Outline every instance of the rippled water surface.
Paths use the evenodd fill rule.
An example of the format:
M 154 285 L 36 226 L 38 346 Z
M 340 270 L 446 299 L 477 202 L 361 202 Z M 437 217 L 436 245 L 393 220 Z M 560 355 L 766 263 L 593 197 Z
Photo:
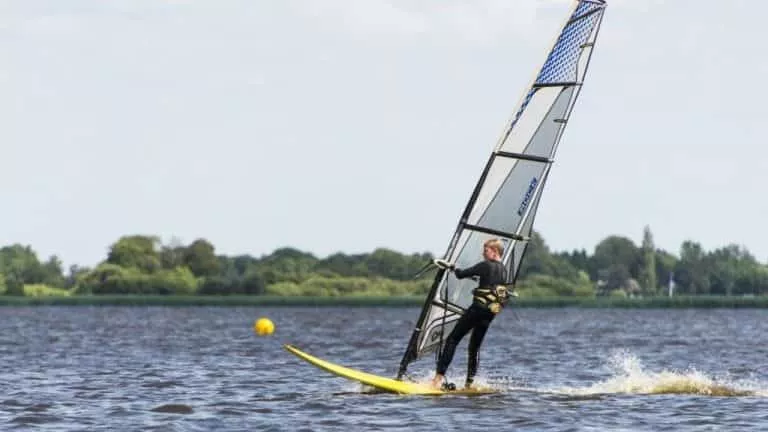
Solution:
M 489 330 L 481 354 L 480 381 L 500 388 L 499 394 L 472 397 L 456 396 L 433 397 L 368 394 L 357 384 L 331 375 L 297 359 L 282 349 L 280 343 L 291 343 L 323 359 L 393 377 L 418 312 L 417 308 L 385 308 L 65 307 L 0 307 L 0 430 L 98 431 L 105 430 L 209 431 L 302 430 L 513 430 L 632 431 L 768 430 L 768 310 L 522 309 L 502 314 Z M 451 381 L 463 382 L 467 340 L 460 345 L 448 375 Z M 272 318 L 278 330 L 270 337 L 255 336 L 251 325 L 260 316 Z M 409 371 L 417 378 L 427 379 L 432 372 L 433 361 L 431 357 L 414 363 Z

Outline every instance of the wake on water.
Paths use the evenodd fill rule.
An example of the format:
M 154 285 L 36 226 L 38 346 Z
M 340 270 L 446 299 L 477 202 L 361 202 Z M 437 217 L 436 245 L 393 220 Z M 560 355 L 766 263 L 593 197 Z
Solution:
M 728 377 L 712 377 L 702 372 L 692 369 L 682 371 L 672 370 L 663 370 L 659 372 L 646 371 L 637 357 L 629 352 L 621 350 L 613 353 L 608 362 L 608 366 L 614 372 L 610 378 L 585 387 L 570 387 L 566 386 L 546 389 L 519 387 L 506 387 L 505 390 L 521 390 L 573 396 L 581 396 L 615 394 L 688 394 L 706 396 L 757 396 L 764 397 L 768 396 L 768 385 L 757 381 L 745 380 L 735 380 Z
M 579 397 L 583 397 L 613 394 L 640 394 L 644 395 L 681 394 L 728 397 L 747 396 L 768 397 L 768 385 L 763 382 L 748 380 L 735 380 L 728 377 L 712 377 L 702 372 L 692 369 L 682 371 L 672 370 L 663 370 L 659 372 L 646 371 L 636 356 L 624 350 L 614 352 L 607 362 L 612 374 L 608 379 L 583 387 L 573 387 L 565 386 L 549 388 L 522 386 L 512 380 L 493 378 L 479 374 L 476 380 L 477 385 L 492 387 L 504 392 L 520 391 Z M 413 377 L 417 381 L 427 382 L 432 375 Z M 367 386 L 362 392 L 371 392 Z

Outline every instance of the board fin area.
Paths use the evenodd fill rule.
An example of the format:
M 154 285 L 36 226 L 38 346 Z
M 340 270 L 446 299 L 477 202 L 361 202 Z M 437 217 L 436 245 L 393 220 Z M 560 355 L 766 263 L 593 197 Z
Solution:
M 408 382 L 380 376 L 343 366 L 318 358 L 300 350 L 294 346 L 286 343 L 283 347 L 289 352 L 301 359 L 317 367 L 337 376 L 359 382 L 379 390 L 377 393 L 383 392 L 407 395 L 447 395 L 451 394 L 460 395 L 478 395 L 494 393 L 498 393 L 498 390 L 485 387 L 466 389 L 460 388 L 450 391 L 446 391 L 432 388 L 428 383 L 422 383 Z

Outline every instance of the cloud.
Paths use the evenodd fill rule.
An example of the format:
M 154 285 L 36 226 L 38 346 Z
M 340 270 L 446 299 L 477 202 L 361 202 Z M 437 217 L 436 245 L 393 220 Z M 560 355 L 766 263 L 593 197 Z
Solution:
M 296 12 L 305 14 L 319 23 L 330 25 L 335 28 L 361 36 L 368 35 L 416 35 L 423 32 L 427 29 L 428 23 L 420 16 L 402 8 L 397 7 L 386 0 L 371 0 L 364 2 L 352 0 L 306 0 L 293 3 Z
M 55 36 L 71 34 L 78 31 L 78 28 L 82 25 L 82 21 L 80 17 L 74 14 L 66 13 L 61 14 L 36 16 L 25 19 L 17 27 L 22 36 Z
M 294 13 L 309 17 L 316 25 L 371 42 L 381 43 L 410 42 L 429 42 L 446 45 L 461 44 L 484 46 L 522 39 L 526 42 L 553 37 L 564 21 L 574 4 L 573 0 L 543 0 L 533 1 L 481 0 L 470 2 L 454 0 L 425 0 L 418 2 L 399 0 L 370 0 L 363 2 L 355 0 L 296 0 L 290 3 Z M 607 15 L 614 15 L 614 21 L 638 23 L 665 5 L 665 0 L 610 0 Z M 621 30 L 614 30 L 615 34 L 622 34 Z
M 422 2 L 371 0 L 364 2 L 353 0 L 300 0 L 292 4 L 297 12 L 309 16 L 319 24 L 331 27 L 364 38 L 423 38 L 452 43 L 460 42 L 478 44 L 494 43 L 500 39 L 518 36 L 528 37 L 535 33 L 550 33 L 561 24 L 572 3 L 568 0 L 550 0 L 535 2 L 512 2 L 501 0 L 485 0 L 472 2 L 427 0 Z

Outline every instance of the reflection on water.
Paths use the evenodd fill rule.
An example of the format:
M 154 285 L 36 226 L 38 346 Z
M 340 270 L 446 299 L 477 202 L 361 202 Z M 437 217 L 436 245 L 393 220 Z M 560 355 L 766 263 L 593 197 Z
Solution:
M 281 344 L 288 341 L 324 359 L 384 376 L 394 376 L 419 309 L 412 308 L 279 308 L 51 307 L 1 308 L 0 335 L 0 431 L 40 427 L 53 430 L 310 430 L 365 429 L 464 430 L 509 426 L 519 430 L 708 430 L 713 429 L 768 430 L 768 416 L 764 409 L 768 392 L 768 310 L 719 310 L 525 309 L 500 316 L 490 329 L 481 352 L 479 384 L 500 388 L 502 393 L 478 397 L 411 397 L 367 392 L 361 385 L 335 377 L 282 351 Z M 451 381 L 462 382 L 466 365 L 464 340 L 447 375 Z M 258 337 L 251 330 L 254 319 L 268 315 L 277 326 L 274 336 Z M 428 357 L 413 364 L 409 373 L 416 379 L 430 379 L 434 360 Z

